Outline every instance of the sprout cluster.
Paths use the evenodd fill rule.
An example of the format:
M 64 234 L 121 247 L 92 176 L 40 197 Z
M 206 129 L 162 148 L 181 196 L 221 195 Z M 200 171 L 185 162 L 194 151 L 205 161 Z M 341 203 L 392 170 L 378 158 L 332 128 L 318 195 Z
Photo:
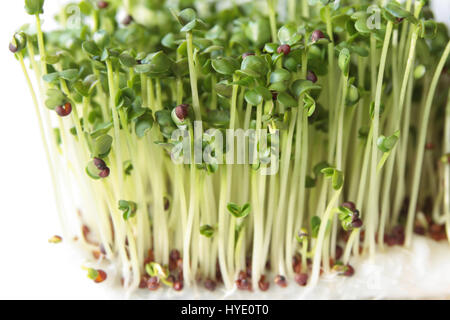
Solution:
M 80 227 L 83 245 L 118 265 L 125 287 L 155 290 L 166 285 L 178 291 L 199 281 L 210 291 L 222 283 L 226 289 L 267 290 L 271 281 L 284 288 L 293 279 L 300 285 L 314 285 L 322 272 L 351 276 L 355 271 L 349 263 L 352 255 L 372 255 L 387 244 L 410 245 L 413 231 L 440 239 L 450 234 L 450 103 L 448 98 L 450 42 L 446 26 L 434 22 L 426 0 L 386 1 L 379 7 L 369 0 L 323 0 L 283 1 L 285 8 L 275 0 L 230 3 L 225 9 L 221 1 L 164 0 L 110 1 L 83 0 L 65 5 L 56 17 L 61 28 L 43 33 L 41 23 L 45 0 L 25 0 L 26 13 L 34 17 L 36 27 L 24 26 L 14 35 L 9 48 L 20 63 L 30 89 L 52 175 L 59 210 L 66 232 L 72 227 L 61 200 L 69 175 L 74 176 L 83 199 Z M 222 132 L 228 129 L 266 129 L 271 143 L 276 145 L 275 132 L 279 132 L 279 170 L 273 175 L 260 174 L 268 165 L 265 154 L 247 164 L 196 163 L 191 152 L 191 164 L 172 162 L 171 154 L 179 145 L 172 133 L 181 128 L 193 139 L 195 121 L 202 121 L 200 152 L 212 147 L 211 129 Z M 98 282 L 107 278 L 103 271 L 91 269 L 88 276 Z M 226 146 L 213 152 L 225 157 L 230 149 Z M 29 63 L 37 81 L 32 83 L 25 60 Z

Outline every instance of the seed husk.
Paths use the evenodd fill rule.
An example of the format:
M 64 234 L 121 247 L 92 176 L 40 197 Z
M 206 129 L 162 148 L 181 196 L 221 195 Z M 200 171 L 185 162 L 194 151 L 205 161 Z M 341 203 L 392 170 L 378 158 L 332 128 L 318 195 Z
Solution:
M 126 26 L 130 25 L 134 20 L 132 16 L 130 15 L 128 15 L 123 19 L 122 24 Z
M 308 274 L 304 273 L 300 273 L 295 275 L 295 280 L 298 285 L 302 286 L 306 286 L 308 278 Z
M 177 291 L 181 291 L 183 288 L 183 281 L 179 280 L 176 280 L 173 285 L 174 290 Z
M 66 104 L 59 106 L 58 105 L 55 109 L 55 112 L 61 117 L 65 117 L 71 114 L 72 110 L 72 106 L 71 103 L 67 102 Z
M 306 79 L 314 83 L 316 83 L 318 79 L 316 75 L 313 71 L 308 70 Z
M 277 53 L 283 53 L 284 55 L 288 55 L 290 53 L 291 49 L 291 47 L 289 45 L 285 44 L 281 45 L 277 48 Z
M 18 51 L 18 47 L 11 43 L 10 42 L 9 47 L 10 52 L 15 53 Z
M 275 284 L 277 284 L 279 286 L 283 288 L 287 287 L 288 284 L 286 278 L 282 275 L 277 275 L 274 280 Z
M 270 283 L 267 281 L 266 280 L 266 276 L 264 275 L 263 274 L 260 278 L 259 282 L 258 283 L 259 289 L 262 291 L 267 291 L 269 288 L 270 287 Z
M 250 56 L 254 56 L 255 54 L 251 52 L 247 52 L 243 54 L 242 53 L 242 57 L 243 61 L 246 57 Z
M 109 7 L 109 3 L 106 1 L 99 1 L 97 5 L 99 9 L 105 9 Z
M 205 280 L 204 285 L 206 289 L 210 291 L 214 291 L 216 288 L 216 282 L 210 279 L 206 279 L 208 280 Z
M 313 43 L 319 40 L 320 39 L 326 38 L 325 37 L 325 36 L 321 30 L 314 30 L 312 34 L 311 35 L 311 42 L 313 42 Z
M 94 158 L 93 161 L 95 166 L 100 170 L 105 170 L 107 167 L 106 163 L 105 162 L 105 161 L 99 158 Z
M 97 278 L 93 281 L 96 283 L 100 283 L 104 282 L 107 278 L 107 273 L 104 271 L 100 269 L 97 270 L 98 273 Z
M 181 104 L 176 107 L 175 112 L 176 115 L 179 120 L 184 121 L 185 119 L 188 115 L 189 109 L 189 105 L 187 104 Z
M 61 243 L 63 239 L 62 238 L 61 236 L 55 235 L 51 237 L 48 241 L 50 243 L 56 244 Z
M 110 169 L 107 167 L 99 173 L 99 176 L 102 178 L 107 178 L 110 174 Z
M 160 282 L 158 277 L 154 276 L 155 277 L 150 277 L 147 281 L 147 288 L 152 291 L 158 290 L 160 286 Z

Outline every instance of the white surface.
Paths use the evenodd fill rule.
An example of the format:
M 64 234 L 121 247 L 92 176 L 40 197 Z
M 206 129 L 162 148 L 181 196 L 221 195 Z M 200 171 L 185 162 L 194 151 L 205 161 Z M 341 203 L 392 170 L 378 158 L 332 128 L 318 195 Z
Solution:
M 67 246 L 50 245 L 46 242 L 52 235 L 60 233 L 48 169 L 30 97 L 23 78 L 19 65 L 7 49 L 11 36 L 18 26 L 25 23 L 32 23 L 33 19 L 24 12 L 22 0 L 10 0 L 3 3 L 7 8 L 1 11 L 0 26 L 0 61 L 1 65 L 0 90 L 2 101 L 0 105 L 0 298 L 5 299 L 21 298 L 26 299 L 94 299 L 119 298 L 124 297 L 121 292 L 112 290 L 110 286 L 94 284 L 86 278 L 85 273 L 80 267 L 83 261 L 75 250 L 68 250 Z M 444 256 L 445 246 L 439 249 L 441 253 L 427 259 L 425 256 L 419 260 L 415 257 L 412 264 L 406 264 L 409 258 L 407 254 L 382 260 L 386 270 L 399 264 L 396 259 L 406 259 L 399 265 L 417 267 L 416 272 L 422 270 L 421 262 L 427 262 L 435 268 L 429 279 L 423 287 L 419 287 L 420 278 L 414 278 L 401 270 L 396 274 L 389 273 L 391 278 L 387 278 L 385 284 L 393 288 L 393 296 L 404 297 L 408 294 L 414 295 L 414 288 L 421 288 L 419 296 L 429 293 L 437 295 L 436 288 L 450 295 L 449 256 L 449 249 Z M 450 0 L 439 0 L 441 7 L 437 14 L 438 18 L 448 23 L 450 15 Z M 51 12 L 62 1 L 56 0 L 46 0 L 46 11 Z M 395 280 L 404 279 L 406 286 L 403 290 L 395 289 Z M 326 297 L 317 291 L 309 297 Z M 336 298 L 351 298 L 352 290 L 345 295 Z M 299 298 L 302 293 L 298 290 L 299 294 L 291 297 Z M 422 273 L 415 273 L 415 277 L 420 277 Z M 338 281 L 350 281 L 350 279 L 341 279 Z M 372 293 L 370 296 L 383 297 Z M 448 272 L 438 272 L 444 269 Z M 294 289 L 294 283 L 289 286 Z M 425 246 L 423 254 L 427 251 Z

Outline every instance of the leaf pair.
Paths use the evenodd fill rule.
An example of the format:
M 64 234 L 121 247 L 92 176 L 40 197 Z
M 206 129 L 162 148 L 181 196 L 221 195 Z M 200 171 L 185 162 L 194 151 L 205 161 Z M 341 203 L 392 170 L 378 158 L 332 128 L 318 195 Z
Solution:
M 262 86 L 259 86 L 252 89 L 246 91 L 245 96 L 244 96 L 247 103 L 252 104 L 250 105 L 256 106 L 260 104 L 265 100 L 267 101 L 272 99 L 272 93 L 266 88 Z
M 332 185 L 333 189 L 338 190 L 342 188 L 344 181 L 344 176 L 342 172 L 343 171 L 337 170 L 338 169 L 332 167 L 328 167 L 321 170 L 321 171 L 325 176 L 327 178 L 331 178 L 332 182 Z
M 60 72 L 56 72 L 47 74 L 43 76 L 43 80 L 49 83 L 54 83 L 59 81 L 60 79 L 69 81 L 70 82 L 76 81 L 79 75 L 79 70 L 77 69 L 68 69 Z
M 68 99 L 64 93 L 58 89 L 50 88 L 52 89 L 48 89 L 46 95 L 47 95 L 47 99 L 45 100 L 45 104 L 48 109 L 53 110 L 57 107 L 60 106 L 64 105 L 68 100 Z
M 119 203 L 119 211 L 120 209 L 123 213 L 123 219 L 126 220 L 135 216 L 137 209 L 137 205 L 135 202 L 123 200 L 120 200 Z
M 159 52 L 152 53 L 146 56 L 141 62 L 143 64 L 136 65 L 134 68 L 136 73 L 143 74 L 148 74 L 151 76 L 158 76 L 163 74 L 167 72 L 171 69 L 173 62 L 163 51 L 157 51 Z
M 242 207 L 232 202 L 231 202 L 227 204 L 227 208 L 230 213 L 236 218 L 244 218 L 250 213 L 251 209 L 251 205 L 248 203 L 244 204 Z
M 379 136 L 378 140 L 377 138 L 377 143 L 378 149 L 385 153 L 390 151 L 393 149 L 399 138 L 400 131 L 398 129 L 393 135 L 386 137 L 383 135 Z
M 175 17 L 182 27 L 180 30 L 182 32 L 190 32 L 194 30 L 205 29 L 206 25 L 202 20 L 197 18 L 197 14 L 196 13 L 193 9 L 189 8 L 183 10 L 177 14 L 172 11 L 172 13 Z
M 352 223 L 354 214 L 353 210 L 352 212 L 349 208 L 343 206 L 339 206 L 338 209 L 338 217 L 344 230 L 347 231 L 352 229 Z
M 18 32 L 14 34 L 13 38 L 10 43 L 9 48 L 11 52 L 16 53 L 20 52 L 21 51 L 26 47 L 27 41 L 27 37 L 25 33 L 23 32 Z
M 200 234 L 208 238 L 211 238 L 214 234 L 215 230 L 214 227 L 213 227 L 209 225 L 202 225 L 200 228 Z
M 44 0 L 25 0 L 25 9 L 28 14 L 32 15 L 36 15 L 41 14 L 45 11 L 43 11 Z

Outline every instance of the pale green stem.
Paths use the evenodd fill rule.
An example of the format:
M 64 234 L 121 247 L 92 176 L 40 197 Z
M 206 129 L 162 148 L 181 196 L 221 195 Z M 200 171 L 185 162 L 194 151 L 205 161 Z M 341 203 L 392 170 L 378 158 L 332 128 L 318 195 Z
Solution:
M 411 245 L 415 215 L 421 175 L 424 151 L 425 149 L 425 142 L 431 108 L 438 81 L 450 51 L 450 42 L 448 42 L 444 52 L 439 62 L 432 80 L 430 88 L 428 92 L 424 110 L 421 118 L 421 122 L 419 131 L 419 138 L 417 146 L 417 153 L 415 162 L 411 195 L 408 211 L 407 222 L 405 232 L 405 246 L 408 247 Z

